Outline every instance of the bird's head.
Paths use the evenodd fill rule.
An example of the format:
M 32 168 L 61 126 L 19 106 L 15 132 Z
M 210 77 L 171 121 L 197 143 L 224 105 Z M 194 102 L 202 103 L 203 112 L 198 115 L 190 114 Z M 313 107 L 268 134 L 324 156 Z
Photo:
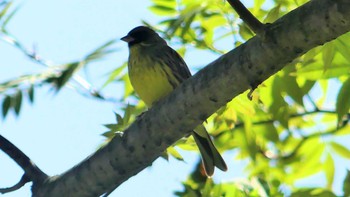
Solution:
M 127 35 L 120 39 L 128 43 L 129 47 L 134 45 L 139 44 L 149 45 L 155 43 L 165 43 L 165 41 L 153 30 L 148 27 L 144 26 L 138 26 L 130 31 Z

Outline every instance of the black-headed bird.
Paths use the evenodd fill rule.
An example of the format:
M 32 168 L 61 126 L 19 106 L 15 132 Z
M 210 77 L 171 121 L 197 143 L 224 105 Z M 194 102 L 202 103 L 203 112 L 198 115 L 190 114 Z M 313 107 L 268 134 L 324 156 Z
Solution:
M 191 74 L 186 64 L 182 58 L 177 52 L 167 45 L 166 41 L 159 36 L 154 30 L 144 26 L 138 26 L 130 31 L 122 40 L 128 43 L 129 51 L 128 70 L 130 81 L 135 91 L 138 95 L 145 103 L 149 109 L 155 103 L 166 96 L 170 93 L 185 80 L 191 77 Z M 206 175 L 211 176 L 213 175 L 215 166 L 224 171 L 228 170 L 226 164 L 218 151 L 215 147 L 208 133 L 203 125 L 199 125 L 192 133 L 193 136 L 202 156 L 202 160 Z

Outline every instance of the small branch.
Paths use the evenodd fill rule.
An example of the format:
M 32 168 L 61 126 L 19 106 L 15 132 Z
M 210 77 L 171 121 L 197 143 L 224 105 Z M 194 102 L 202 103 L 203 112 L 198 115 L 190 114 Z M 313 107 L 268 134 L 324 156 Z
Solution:
M 11 187 L 5 188 L 0 188 L 0 193 L 3 194 L 14 191 L 19 189 L 23 186 L 28 182 L 30 182 L 30 180 L 26 174 L 24 174 L 18 183 Z
M 260 36 L 264 35 L 265 29 L 265 25 L 258 20 L 242 3 L 238 0 L 227 0 L 232 7 L 238 14 L 243 21 L 248 25 L 253 32 L 259 36 Z
M 290 118 L 294 118 L 317 113 L 323 113 L 336 114 L 337 112 L 329 110 L 324 110 L 316 109 L 312 111 L 308 111 L 303 113 L 293 114 L 288 117 Z M 252 125 L 258 125 L 272 123 L 278 120 L 272 119 L 267 119 L 269 120 L 265 120 L 257 122 L 253 122 Z M 234 129 L 238 128 L 242 127 L 244 126 L 244 122 L 239 122 L 237 123 L 236 123 L 234 128 L 230 131 L 228 132 L 232 132 Z M 227 132 L 222 132 L 215 135 L 212 137 L 219 137 L 225 133 Z M 350 112 L 349 115 L 350 117 Z
M 41 182 L 47 178 L 48 178 L 48 175 L 46 174 L 38 168 L 30 158 L 26 155 L 18 148 L 13 144 L 1 135 L 0 136 L 0 149 L 3 151 L 11 158 L 24 170 L 25 174 L 24 176 L 28 178 L 26 178 L 22 177 L 22 179 L 28 179 L 34 182 Z M 21 183 L 22 180 L 19 182 Z
M 56 71 L 62 72 L 59 70 L 52 64 L 52 62 L 45 60 L 38 55 L 35 50 L 32 52 L 29 50 L 24 46 L 17 40 L 9 34 L 6 32 L 0 32 L 0 39 L 9 44 L 20 50 L 23 54 L 33 61 L 45 67 L 52 68 Z M 72 78 L 73 82 L 78 85 L 74 85 L 73 83 L 68 83 L 67 85 L 79 93 L 84 95 L 84 96 L 88 95 L 92 97 L 109 101 L 115 101 L 115 99 L 111 98 L 107 98 L 103 96 L 94 88 L 93 88 L 91 84 L 82 77 L 78 75 L 73 75 Z M 82 89 L 85 91 L 78 90 L 78 86 Z
M 285 155 L 279 158 L 286 159 L 287 159 L 295 155 L 305 142 L 310 139 L 317 137 L 325 136 L 334 134 L 338 132 L 347 125 L 347 121 L 344 121 L 344 125 L 343 123 L 339 128 L 332 129 L 328 131 L 324 132 L 322 132 L 314 133 L 308 136 L 306 136 L 300 141 L 299 142 L 292 152 L 287 155 Z
M 306 96 L 310 102 L 314 107 L 316 111 L 319 110 L 318 106 L 317 105 L 313 99 L 311 98 L 310 94 L 306 94 Z
M 348 124 L 348 120 L 345 120 L 339 128 L 335 128 L 327 131 L 325 132 L 320 132 L 311 134 L 307 136 L 304 136 L 297 144 L 291 152 L 285 155 L 278 155 L 268 156 L 262 149 L 259 151 L 265 158 L 270 159 L 275 159 L 273 160 L 280 159 L 287 160 L 292 157 L 297 153 L 304 143 L 310 139 L 317 137 L 321 137 L 335 134 L 338 132 Z

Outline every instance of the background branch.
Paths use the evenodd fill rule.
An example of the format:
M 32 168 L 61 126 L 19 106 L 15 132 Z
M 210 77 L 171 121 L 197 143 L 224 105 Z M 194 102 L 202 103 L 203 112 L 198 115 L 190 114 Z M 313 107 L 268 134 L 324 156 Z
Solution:
M 31 180 L 32 181 L 38 183 L 43 182 L 48 176 L 35 165 L 33 161 L 31 161 L 29 157 L 13 144 L 1 135 L 0 136 L 0 149 L 4 152 L 12 159 L 24 170 L 25 174 L 17 185 L 14 186 L 14 188 L 17 187 L 22 184 L 24 185 L 25 181 Z
M 26 183 L 31 181 L 26 174 L 24 174 L 18 183 L 11 187 L 5 188 L 0 188 L 0 193 L 4 194 L 10 192 L 12 192 L 19 189 L 26 184 Z

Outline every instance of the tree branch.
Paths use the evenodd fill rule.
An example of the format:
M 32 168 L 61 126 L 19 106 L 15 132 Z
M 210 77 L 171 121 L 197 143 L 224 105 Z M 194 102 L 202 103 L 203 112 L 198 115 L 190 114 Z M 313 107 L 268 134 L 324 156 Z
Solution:
M 316 109 L 312 111 L 307 111 L 303 113 L 300 113 L 292 114 L 288 117 L 291 119 L 292 118 L 301 117 L 307 115 L 311 115 L 317 113 L 324 113 L 333 114 L 337 114 L 337 111 L 325 110 Z M 266 124 L 270 124 L 278 120 L 273 119 L 270 119 L 261 121 L 255 122 L 253 122 L 252 125 L 259 125 Z M 234 129 L 244 127 L 244 122 L 237 122 L 234 127 L 233 130 L 227 131 L 228 132 L 232 132 Z M 213 136 L 215 137 L 219 137 L 227 133 L 225 132 L 221 132 L 216 135 Z M 348 114 L 349 116 L 350 114 L 350 113 Z
M 4 194 L 10 192 L 14 191 L 19 189 L 26 184 L 26 183 L 31 181 L 26 174 L 24 174 L 18 183 L 11 187 L 5 188 L 0 188 L 0 193 Z
M 33 184 L 39 184 L 43 182 L 44 180 L 48 178 L 48 175 L 47 175 L 36 166 L 33 161 L 18 148 L 13 144 L 1 135 L 0 136 L 0 149 L 3 151 L 11 158 L 23 169 L 25 173 L 17 184 L 12 187 L 3 189 L 0 189 L 0 193 L 4 193 L 18 189 L 26 183 L 33 180 Z
M 341 131 L 341 129 L 342 129 L 349 125 L 348 124 L 350 120 L 350 119 L 345 119 L 340 126 L 329 130 L 324 132 L 320 132 L 314 133 L 311 134 L 306 136 L 302 136 L 302 138 L 293 149 L 293 150 L 288 153 L 289 154 L 277 155 L 279 154 L 271 155 L 267 155 L 265 150 L 260 149 L 260 151 L 259 151 L 265 158 L 270 159 L 276 160 L 280 159 L 287 160 L 293 157 L 297 154 L 299 150 L 302 146 L 307 141 L 313 138 L 326 136 L 331 135 L 333 135 Z
M 265 32 L 265 25 L 258 20 L 241 2 L 240 0 L 227 0 L 232 7 L 238 14 L 243 21 L 243 22 L 247 24 L 252 31 L 259 36 L 263 36 Z
M 116 136 L 105 146 L 73 168 L 56 177 L 52 177 L 39 187 L 33 188 L 33 195 L 38 197 L 45 196 L 53 197 L 58 196 L 98 196 L 116 187 L 151 164 L 168 147 L 187 134 L 194 128 L 205 120 L 214 112 L 233 98 L 251 87 L 255 87 L 263 81 L 281 69 L 289 62 L 315 47 L 323 44 L 341 35 L 350 30 L 350 2 L 346 0 L 313 0 L 286 15 L 270 25 L 266 34 L 269 39 L 255 37 L 211 63 L 185 82 L 166 98 L 158 103 L 137 120 L 125 131 L 123 136 Z
M 44 59 L 39 56 L 35 50 L 33 51 L 28 50 L 27 48 L 16 39 L 6 32 L 0 32 L 0 40 L 2 40 L 7 43 L 15 47 L 31 60 L 45 67 L 51 68 L 55 71 L 60 73 L 63 71 L 59 69 L 53 63 Z M 66 85 L 70 88 L 83 95 L 84 96 L 88 96 L 99 99 L 106 100 L 104 101 L 116 102 L 117 100 L 113 98 L 109 97 L 103 95 L 87 81 L 82 77 L 76 74 L 72 77 L 73 84 L 72 82 L 68 82 Z

